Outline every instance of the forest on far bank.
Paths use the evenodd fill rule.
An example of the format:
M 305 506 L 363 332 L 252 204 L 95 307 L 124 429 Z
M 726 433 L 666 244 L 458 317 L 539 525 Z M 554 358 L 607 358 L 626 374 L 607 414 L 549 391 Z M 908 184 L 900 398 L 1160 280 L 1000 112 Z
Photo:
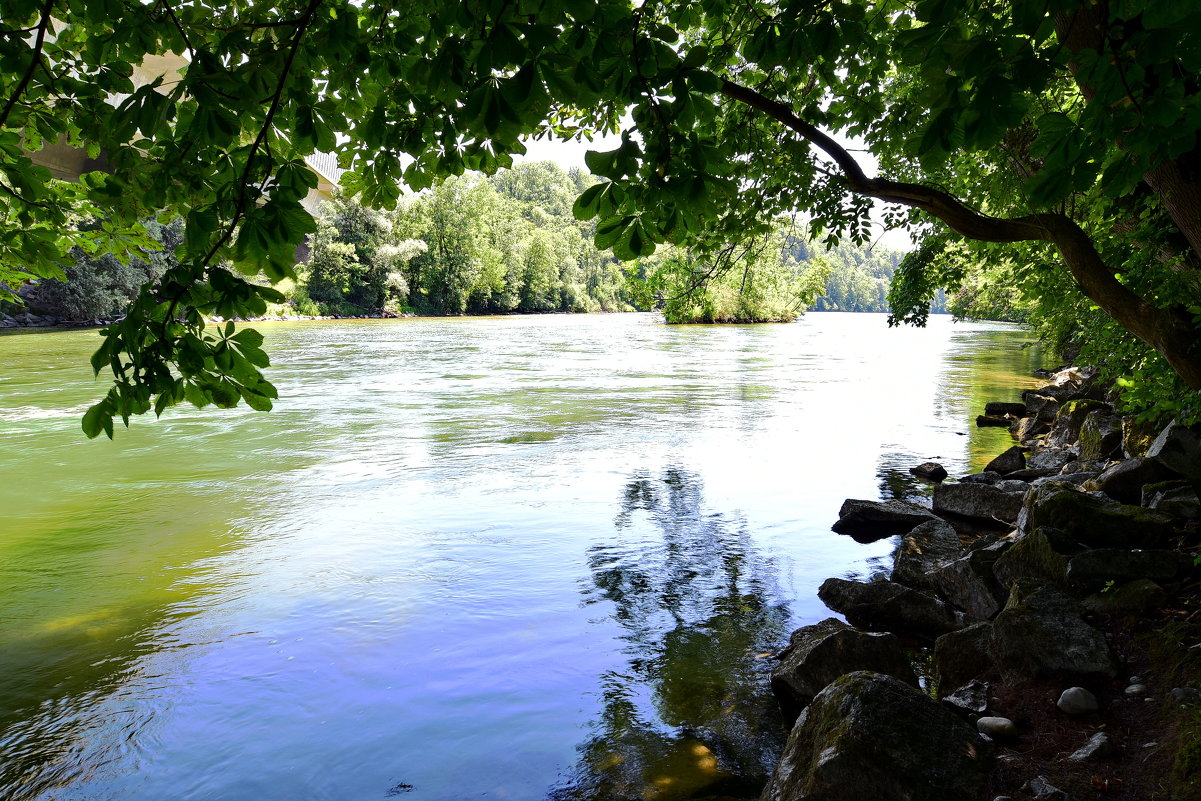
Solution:
M 340 196 L 326 203 L 298 263 L 297 278 L 275 284 L 286 299 L 269 310 L 274 314 L 357 316 L 370 313 L 437 315 L 661 310 L 671 323 L 790 321 L 807 309 L 818 311 L 888 312 L 889 282 L 905 254 L 879 247 L 822 243 L 799 223 L 781 219 L 773 232 L 703 257 L 681 248 L 663 247 L 651 256 L 624 263 L 594 244 L 596 220 L 577 220 L 572 204 L 596 179 L 581 170 L 565 170 L 551 162 L 527 162 L 488 176 L 473 174 L 450 178 L 436 187 L 403 197 L 394 211 L 376 211 Z M 65 283 L 45 281 L 27 286 L 21 293 L 32 310 L 69 321 L 118 316 L 147 281 L 154 281 L 173 264 L 182 239 L 182 225 L 149 222 L 146 229 L 162 249 L 125 264 L 112 255 L 89 256 L 77 250 Z M 941 294 L 930 311 L 948 311 Z

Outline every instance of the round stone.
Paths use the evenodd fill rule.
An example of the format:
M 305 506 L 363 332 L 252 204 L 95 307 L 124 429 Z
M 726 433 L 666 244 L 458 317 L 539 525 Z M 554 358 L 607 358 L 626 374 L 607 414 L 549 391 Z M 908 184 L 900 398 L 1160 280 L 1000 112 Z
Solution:
M 1097 699 L 1090 691 L 1081 687 L 1070 687 L 1063 692 L 1057 702 L 1057 707 L 1066 714 L 1077 715 L 1095 712 L 1100 708 Z
M 990 737 L 1012 737 L 1017 735 L 1017 728 L 1013 721 L 1007 718 L 1001 717 L 982 717 L 977 720 L 977 731 Z
M 1147 687 L 1142 684 L 1132 684 L 1125 689 L 1125 693 L 1128 695 L 1144 695 L 1147 691 Z

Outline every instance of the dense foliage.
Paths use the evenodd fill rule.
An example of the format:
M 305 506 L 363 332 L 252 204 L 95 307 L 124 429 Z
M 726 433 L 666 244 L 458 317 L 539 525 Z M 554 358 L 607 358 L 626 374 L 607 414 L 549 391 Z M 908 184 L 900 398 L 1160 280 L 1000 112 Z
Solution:
M 184 255 L 109 333 L 93 365 L 112 370 L 117 383 L 84 423 L 89 434 L 111 430 L 112 420 L 183 401 L 268 408 L 274 389 L 263 379 L 257 337 L 204 327 L 203 314 L 254 315 L 279 293 L 220 269 L 223 260 L 276 279 L 291 274 L 294 249 L 316 226 L 298 203 L 315 181 L 302 159 L 317 150 L 338 152 L 348 191 L 374 206 L 395 207 L 403 184 L 417 190 L 472 168 L 491 173 L 522 149 L 523 134 L 564 137 L 633 124 L 616 150 L 591 154 L 588 168 L 602 180 L 582 191 L 572 211 L 597 222 L 595 242 L 624 260 L 647 255 L 664 242 L 712 254 L 736 239 L 769 233 L 777 216 L 803 209 L 823 231 L 863 240 L 873 198 L 901 206 L 894 218 L 974 240 L 1031 245 L 1013 276 L 1035 295 L 1045 272 L 1066 273 L 1086 300 L 1143 343 L 1144 361 L 1180 381 L 1160 389 L 1187 403 L 1201 388 L 1201 324 L 1195 289 L 1201 250 L 1201 94 L 1201 6 L 1157 0 L 950 2 L 946 0 L 727 0 L 463 2 L 309 0 L 157 3 L 17 0 L 6 5 L 0 30 L 0 203 L 0 280 L 57 275 L 68 247 L 127 249 L 129 226 L 159 209 L 186 209 Z M 108 168 L 74 185 L 57 184 L 25 154 L 61 137 L 105 157 Z M 186 53 L 188 67 L 138 87 L 129 79 L 135 64 L 167 52 Z M 858 135 L 876 152 L 886 177 L 871 178 L 827 130 Z M 109 231 L 74 234 L 65 223 L 72 213 L 111 220 Z M 1155 260 L 1131 259 L 1123 231 L 1139 231 L 1138 247 Z M 450 306 L 467 301 L 456 295 L 434 301 Z

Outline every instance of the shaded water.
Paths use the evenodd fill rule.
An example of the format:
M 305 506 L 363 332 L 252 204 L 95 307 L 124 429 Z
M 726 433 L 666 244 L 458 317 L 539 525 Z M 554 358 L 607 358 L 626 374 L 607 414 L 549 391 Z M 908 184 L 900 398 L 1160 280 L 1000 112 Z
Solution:
M 1040 358 L 1024 333 L 1005 326 L 933 319 L 928 330 L 886 330 L 883 315 L 813 314 L 793 326 L 665 327 L 648 314 L 264 324 L 282 400 L 273 413 L 181 410 L 118 432 L 116 442 L 82 440 L 78 417 L 103 390 L 85 365 L 97 338 L 90 332 L 0 334 L 0 797 L 8 799 L 531 799 L 674 799 L 753 794 L 781 744 L 782 731 L 766 689 L 771 656 L 793 628 L 828 616 L 814 592 L 824 578 L 883 570 L 894 543 L 857 544 L 828 530 L 843 499 L 922 495 L 907 467 L 935 458 L 955 475 L 980 466 L 1008 444 L 1008 433 L 969 425 L 986 400 L 1014 400 Z

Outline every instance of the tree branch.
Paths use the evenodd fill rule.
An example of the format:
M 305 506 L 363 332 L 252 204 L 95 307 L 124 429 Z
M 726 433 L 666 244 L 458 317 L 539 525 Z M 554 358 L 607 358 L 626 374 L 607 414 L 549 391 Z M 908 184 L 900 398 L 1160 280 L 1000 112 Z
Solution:
M 41 56 L 46 34 L 55 0 L 46 0 L 38 26 L 33 51 L 33 56 L 26 70 L 0 115 L 0 128 L 4 127 L 12 110 L 21 96 L 25 91 L 41 61 Z

